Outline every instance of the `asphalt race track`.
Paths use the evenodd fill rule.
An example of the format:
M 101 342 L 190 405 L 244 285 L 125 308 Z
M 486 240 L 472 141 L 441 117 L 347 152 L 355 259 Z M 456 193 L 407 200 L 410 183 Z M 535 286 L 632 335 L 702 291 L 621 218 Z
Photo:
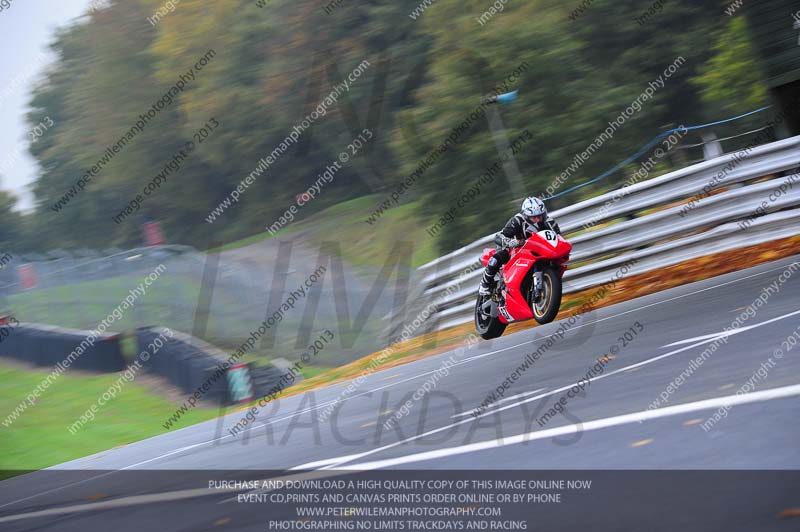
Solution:
M 208 478 L 249 478 L 247 470 L 299 478 L 318 478 L 387 469 L 413 470 L 436 479 L 456 470 L 538 471 L 538 478 L 595 478 L 591 491 L 573 498 L 582 515 L 549 506 L 529 529 L 558 530 L 584 529 L 593 522 L 597 530 L 674 529 L 783 530 L 800 529 L 800 517 L 781 517 L 781 512 L 800 508 L 800 349 L 790 337 L 800 338 L 800 268 L 789 271 L 797 256 L 593 311 L 578 321 L 560 339 L 552 335 L 564 325 L 558 322 L 371 374 L 346 393 L 349 382 L 277 401 L 258 412 L 257 421 L 235 437 L 227 430 L 243 418 L 243 412 L 53 467 L 0 482 L 0 529 L 5 531 L 42 530 L 269 530 L 261 506 L 236 504 L 236 491 L 208 490 Z M 531 354 L 551 338 L 551 346 L 476 419 L 471 413 Z M 599 367 L 580 392 L 564 400 L 564 411 L 541 422 L 541 418 L 591 370 Z M 700 365 L 690 366 L 713 342 L 715 349 Z M 318 419 L 332 403 L 336 405 L 329 419 Z M 412 401 L 408 415 L 397 416 L 408 399 Z M 430 392 L 413 396 L 428 381 Z M 704 514 L 714 526 L 696 520 Z M 394 417 L 392 428 L 383 424 Z

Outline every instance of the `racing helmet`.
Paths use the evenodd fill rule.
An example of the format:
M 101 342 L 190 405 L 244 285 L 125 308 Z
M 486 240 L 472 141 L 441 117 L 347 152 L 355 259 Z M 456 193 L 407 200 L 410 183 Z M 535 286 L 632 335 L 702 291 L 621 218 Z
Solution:
M 543 201 L 535 197 L 528 197 L 523 202 L 520 211 L 523 216 L 529 221 L 533 222 L 537 222 L 546 218 L 547 216 L 547 211 Z M 539 218 L 539 221 L 534 219 Z

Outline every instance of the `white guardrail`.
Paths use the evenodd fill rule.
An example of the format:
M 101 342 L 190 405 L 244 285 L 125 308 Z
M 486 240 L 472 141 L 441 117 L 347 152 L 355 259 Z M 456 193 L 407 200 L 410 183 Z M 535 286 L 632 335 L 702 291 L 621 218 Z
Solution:
M 564 278 L 564 293 L 571 293 L 607 283 L 618 268 L 629 261 L 634 264 L 626 269 L 628 277 L 717 252 L 743 247 L 800 234 L 800 174 L 795 173 L 800 166 L 800 136 L 790 138 L 754 148 L 745 157 L 731 153 L 583 201 L 551 213 L 573 246 L 569 267 Z M 492 234 L 419 267 L 417 297 L 394 317 L 403 321 L 414 317 L 421 309 L 430 308 L 433 316 L 419 332 L 443 329 L 472 320 L 477 287 L 483 268 L 476 267 L 483 248 L 494 246 Z

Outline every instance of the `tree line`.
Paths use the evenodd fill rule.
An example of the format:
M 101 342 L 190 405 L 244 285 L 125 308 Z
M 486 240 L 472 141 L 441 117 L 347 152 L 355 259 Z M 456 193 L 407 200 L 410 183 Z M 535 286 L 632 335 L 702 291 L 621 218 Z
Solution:
M 41 167 L 33 186 L 35 212 L 23 215 L 14 212 L 15 197 L 0 192 L 0 246 L 17 250 L 141 245 L 143 221 L 160 220 L 169 240 L 202 248 L 263 232 L 267 223 L 279 218 L 365 128 L 374 134 L 361 150 L 344 164 L 322 194 L 303 207 L 303 217 L 355 197 L 374 196 L 375 208 L 459 128 L 459 136 L 404 193 L 401 202 L 414 202 L 418 217 L 430 222 L 440 217 L 458 191 L 469 187 L 501 155 L 496 144 L 498 116 L 507 138 L 532 137 L 514 156 L 519 184 L 500 174 L 480 200 L 468 203 L 437 237 L 439 249 L 446 252 L 492 230 L 509 216 L 518 192 L 541 193 L 663 70 L 681 56 L 687 60 L 642 107 L 569 178 L 564 188 L 587 181 L 626 157 L 659 132 L 679 124 L 700 123 L 747 111 L 767 103 L 766 91 L 743 17 L 724 17 L 719 0 L 670 0 L 643 25 L 633 17 L 650 6 L 648 1 L 595 0 L 576 18 L 569 16 L 581 3 L 546 0 L 509 1 L 503 10 L 481 25 L 475 19 L 492 4 L 486 0 L 439 0 L 414 20 L 399 1 L 346 2 L 333 11 L 311 0 L 275 0 L 261 6 L 251 0 L 208 2 L 184 0 L 154 25 L 147 20 L 162 5 L 161 0 L 111 0 L 57 32 L 50 46 L 57 56 L 30 97 L 29 124 L 54 123 L 28 147 Z M 211 225 L 205 218 L 308 116 L 365 60 L 369 65 L 269 168 Z M 53 208 L 104 155 L 110 144 L 126 134 L 166 93 L 170 98 L 123 149 L 106 158 L 101 171 L 60 209 Z M 520 91 L 517 100 L 460 127 L 494 87 Z M 624 172 L 553 202 L 553 208 L 599 192 L 625 180 Z M 193 141 L 195 149 L 141 202 L 143 191 Z M 210 49 L 216 55 L 177 91 L 171 91 Z M 213 121 L 218 124 L 208 136 L 196 137 Z M 125 210 L 124 221 L 110 223 Z M 755 116 L 741 128 L 759 122 Z

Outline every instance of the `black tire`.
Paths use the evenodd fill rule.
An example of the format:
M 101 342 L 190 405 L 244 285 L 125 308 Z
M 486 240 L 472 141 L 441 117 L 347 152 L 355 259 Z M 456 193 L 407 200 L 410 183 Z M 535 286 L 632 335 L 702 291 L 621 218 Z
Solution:
M 474 315 L 474 321 L 476 330 L 480 337 L 487 341 L 501 336 L 505 331 L 507 324 L 501 322 L 497 317 L 493 318 L 482 313 L 480 307 L 486 300 L 487 296 L 478 295 Z
M 538 323 L 543 324 L 552 322 L 555 318 L 559 311 L 562 297 L 562 283 L 561 278 L 555 270 L 551 268 L 546 268 L 542 273 L 542 280 L 543 290 L 541 295 L 539 301 L 533 301 L 533 295 L 530 296 L 534 318 Z

